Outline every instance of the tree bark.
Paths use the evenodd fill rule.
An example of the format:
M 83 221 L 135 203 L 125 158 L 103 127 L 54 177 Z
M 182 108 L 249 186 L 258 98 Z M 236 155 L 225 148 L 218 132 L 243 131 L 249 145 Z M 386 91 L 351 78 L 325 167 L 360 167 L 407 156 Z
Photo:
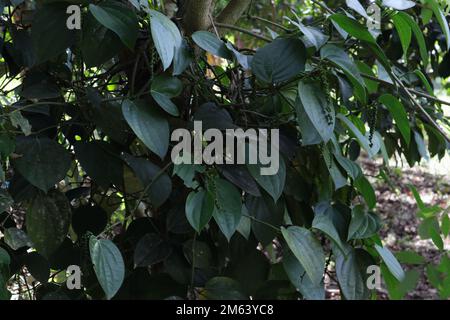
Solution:
M 211 25 L 211 21 L 210 16 L 212 13 L 214 6 L 214 0 L 186 0 L 186 2 L 184 5 L 185 8 L 183 16 L 183 26 L 185 31 L 187 35 L 191 35 L 194 32 L 200 30 L 208 30 Z
M 225 24 L 234 25 L 243 14 L 250 4 L 252 0 L 231 0 L 218 16 L 216 20 L 217 22 Z

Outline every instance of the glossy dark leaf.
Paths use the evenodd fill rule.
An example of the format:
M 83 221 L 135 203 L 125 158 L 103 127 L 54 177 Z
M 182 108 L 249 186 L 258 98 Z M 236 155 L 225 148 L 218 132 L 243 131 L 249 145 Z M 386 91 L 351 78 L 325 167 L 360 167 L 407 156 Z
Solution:
M 122 105 L 122 111 L 126 120 L 138 138 L 142 140 L 149 149 L 163 159 L 167 152 L 169 141 L 169 127 L 167 121 L 154 107 L 147 104 L 143 101 L 137 101 L 125 100 Z
M 325 94 L 317 83 L 299 82 L 299 97 L 302 103 L 303 108 L 311 123 L 324 142 L 328 142 L 333 132 L 335 123 L 335 119 L 334 106 L 327 98 Z
M 71 209 L 68 201 L 64 194 L 57 191 L 50 191 L 47 196 L 41 193 L 33 199 L 26 216 L 26 222 L 27 232 L 37 251 L 45 257 L 48 257 L 57 250 L 66 237 L 69 230 L 71 214 Z
M 213 214 L 214 208 L 214 200 L 213 196 L 210 192 L 203 190 L 197 191 L 192 191 L 188 196 L 186 200 L 186 216 L 189 222 L 194 229 L 199 232 L 205 227 L 210 220 Z
M 138 35 L 138 21 L 134 12 L 124 5 L 118 2 L 109 0 L 99 3 L 98 5 L 90 4 L 89 9 L 90 13 L 96 18 L 99 23 L 116 34 L 128 48 L 133 49 Z
M 311 281 L 315 285 L 319 284 L 322 278 L 325 262 L 325 258 L 322 247 L 321 247 L 319 242 L 315 239 L 314 235 L 308 230 L 301 227 L 294 226 L 281 229 L 284 238 L 292 252 L 305 270 Z
M 230 60 L 232 56 L 225 43 L 221 40 L 215 35 L 209 32 L 205 31 L 196 31 L 192 36 L 192 38 L 197 45 L 204 50 L 209 52 L 217 56 Z
M 100 284 L 108 299 L 114 297 L 124 281 L 125 271 L 124 262 L 121 253 L 114 243 L 109 240 L 101 239 L 97 239 L 92 235 L 89 241 L 89 249 L 95 273 Z
M 67 18 L 66 13 L 67 6 L 62 3 L 55 3 L 51 4 L 47 4 L 38 9 L 34 17 L 31 36 L 38 62 L 44 62 L 54 58 L 61 54 L 75 42 L 75 30 L 71 30 L 66 27 L 66 22 Z
M 65 177 L 71 163 L 71 158 L 69 153 L 65 150 L 63 146 L 54 141 L 47 138 L 30 138 L 17 139 L 16 144 L 16 152 L 22 156 L 14 161 L 14 166 L 22 175 L 26 179 L 33 185 L 46 192 Z
M 180 32 L 174 23 L 165 15 L 155 10 L 150 10 L 150 27 L 152 36 L 156 49 L 163 64 L 164 71 L 171 65 L 171 64 L 175 57 L 175 61 L 176 59 L 177 73 L 185 67 L 186 62 L 181 62 L 181 60 L 189 60 L 182 51 L 182 40 Z
M 74 148 L 76 156 L 82 167 L 91 178 L 97 183 L 102 186 L 107 187 L 112 183 L 120 187 L 123 183 L 123 164 L 118 154 L 112 145 L 103 141 L 92 141 L 90 142 L 79 142 L 75 143 Z
M 229 241 L 236 230 L 241 219 L 242 211 L 242 202 L 240 192 L 232 184 L 225 180 L 221 179 L 218 179 L 213 182 L 214 184 L 213 188 L 214 206 L 213 216 L 219 227 L 222 232 Z
M 306 51 L 304 45 L 300 40 L 294 39 L 284 39 L 278 38 L 271 43 L 260 49 L 256 53 L 251 64 L 252 70 L 256 77 L 263 82 L 275 84 L 286 81 L 300 74 L 305 69 Z
M 146 159 L 134 157 L 128 154 L 123 154 L 122 156 L 126 162 L 132 169 L 142 184 L 148 196 L 150 201 L 154 207 L 159 207 L 168 199 L 172 191 L 172 182 L 167 173 L 165 172 L 159 167 Z
M 170 255 L 172 251 L 172 246 L 164 240 L 157 234 L 149 233 L 140 239 L 136 246 L 134 253 L 134 263 L 135 267 L 146 267 L 162 261 Z

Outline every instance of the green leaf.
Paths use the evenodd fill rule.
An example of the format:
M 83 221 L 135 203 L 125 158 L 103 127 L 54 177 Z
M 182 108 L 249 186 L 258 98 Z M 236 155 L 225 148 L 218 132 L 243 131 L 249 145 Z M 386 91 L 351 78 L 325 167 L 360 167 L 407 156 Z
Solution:
M 89 10 L 99 23 L 116 34 L 129 49 L 134 50 L 134 46 L 138 36 L 139 23 L 136 14 L 125 5 L 115 1 L 102 1 L 99 5 L 89 4 Z
M 144 100 L 133 101 L 126 99 L 122 105 L 122 111 L 126 120 L 138 138 L 142 140 L 145 145 L 162 159 L 164 158 L 167 152 L 169 143 L 169 126 L 167 120 L 157 112 L 153 106 L 147 105 Z
M 0 301 L 3 300 L 10 300 L 11 296 L 11 294 L 7 288 L 6 287 L 6 283 L 4 279 L 0 276 Z
M 321 282 L 325 263 L 325 257 L 321 245 L 310 231 L 301 227 L 294 226 L 286 228 L 282 227 L 281 230 L 283 236 L 292 252 L 304 268 L 312 283 L 317 285 Z
M 370 19 L 366 11 L 359 1 L 357 0 L 346 0 L 346 5 L 350 8 L 354 10 L 362 16 L 366 18 L 366 19 Z
M 333 133 L 335 122 L 334 106 L 327 98 L 325 94 L 317 83 L 305 82 L 300 81 L 298 87 L 298 93 L 305 112 L 314 127 L 322 139 L 325 143 L 329 141 Z
M 5 211 L 9 209 L 14 202 L 13 198 L 9 195 L 7 191 L 3 190 L 0 190 L 0 213 Z
M 219 167 L 219 170 L 224 177 L 246 193 L 256 196 L 260 196 L 261 193 L 255 180 L 250 173 L 246 165 L 237 165 L 229 164 L 227 165 L 223 165 Z M 260 174 L 257 171 L 256 174 Z
M 251 229 L 251 220 L 248 215 L 248 211 L 245 205 L 243 205 L 242 208 L 242 214 L 240 222 L 237 228 L 237 230 L 244 238 L 248 240 L 250 235 Z
M 211 53 L 214 55 L 230 60 L 232 59 L 231 53 L 224 42 L 215 35 L 209 32 L 205 31 L 198 31 L 194 33 L 193 32 L 192 37 L 193 41 L 201 48 L 206 51 Z
M 219 179 L 214 180 L 213 184 L 214 204 L 215 202 L 213 216 L 219 227 L 222 232 L 229 241 L 235 232 L 240 222 L 242 214 L 242 206 L 241 195 L 237 188 L 227 181 L 219 178 Z
M 352 215 L 349 227 L 347 240 L 356 239 L 364 239 L 369 238 L 376 234 L 380 230 L 381 226 L 380 219 L 376 214 L 366 211 L 362 205 L 356 205 L 352 210 Z
M 301 135 L 301 142 L 302 146 L 314 145 L 322 143 L 322 138 L 317 131 L 306 113 L 305 109 L 299 97 L 295 101 L 295 107 L 297 115 L 297 121 Z
M 441 231 L 445 238 L 449 235 L 450 231 L 450 220 L 449 216 L 447 212 L 444 212 L 443 217 L 441 223 Z
M 407 57 L 407 52 L 411 43 L 412 33 L 411 26 L 399 15 L 394 15 L 392 18 L 395 27 L 399 35 L 405 57 Z
M 420 194 L 419 193 L 415 187 L 411 184 L 408 185 L 408 186 L 412 193 L 415 199 L 419 209 L 421 210 L 425 210 L 426 208 L 426 206 L 421 198 Z
M 287 19 L 293 24 L 296 25 L 299 29 L 304 35 L 304 41 L 306 46 L 309 47 L 313 46 L 318 50 L 326 43 L 329 38 L 329 37 L 323 34 L 320 30 L 320 29 L 314 27 L 306 26 L 298 19 L 298 22 L 292 21 L 291 19 Z
M 100 24 L 92 14 L 89 11 L 83 18 L 82 37 L 80 45 L 84 61 L 89 69 L 89 67 L 99 66 L 118 54 L 124 47 L 119 37 L 112 31 Z
M 183 244 L 183 251 L 184 255 L 188 261 L 193 267 L 198 268 L 207 268 L 211 266 L 212 255 L 211 250 L 208 244 L 204 242 L 200 241 L 194 241 L 190 239 Z
M 7 157 L 14 151 L 15 147 L 15 139 L 14 139 L 9 135 L 6 133 L 0 133 L 0 157 L 5 158 Z
M 13 250 L 17 250 L 23 247 L 31 247 L 34 245 L 33 244 L 26 233 L 23 230 L 15 228 L 8 228 L 3 232 L 4 234 L 4 240 L 7 245 Z
M 390 299 L 394 300 L 398 300 L 403 298 L 407 293 L 411 291 L 415 288 L 420 277 L 420 273 L 416 270 L 411 270 L 407 271 L 404 278 L 400 281 L 395 278 L 386 266 L 382 263 L 381 268 L 382 274 L 387 287 Z
M 411 8 L 415 6 L 416 5 L 413 1 L 405 0 L 383 0 L 382 5 L 387 7 L 391 7 L 397 10 L 406 10 Z
M 68 151 L 61 145 L 54 141 L 47 138 L 32 138 L 30 137 L 17 139 L 16 144 L 16 153 L 22 156 L 14 161 L 14 166 L 21 174 L 21 175 L 33 185 L 46 192 L 65 177 L 71 163 L 71 157 Z
M 269 195 L 273 198 L 275 202 L 279 199 L 283 192 L 285 184 L 286 178 L 286 165 L 283 158 L 279 157 L 279 168 L 277 173 L 273 175 L 262 175 L 260 169 L 261 171 L 262 166 L 258 164 L 248 164 L 247 167 L 251 175 L 262 188 L 269 193 Z
M 11 262 L 10 257 L 7 251 L 4 249 L 0 247 L 0 268 L 4 266 L 8 266 L 10 263 Z
M 418 69 L 414 71 L 414 74 L 419 77 L 422 83 L 423 84 L 430 95 L 434 96 L 434 93 L 433 88 L 427 78 L 421 70 Z
M 355 61 L 356 64 L 359 70 L 361 75 L 365 74 L 373 77 L 377 77 L 376 76 L 374 72 L 371 67 L 363 62 L 359 61 Z M 363 77 L 365 85 L 367 89 L 369 94 L 370 94 L 378 92 L 379 84 L 377 81 L 374 81 Z
M 255 76 L 262 82 L 276 84 L 289 80 L 298 75 L 305 70 L 306 50 L 303 42 L 297 39 L 289 39 L 277 38 L 271 43 L 257 50 L 252 60 L 251 67 Z
M 201 232 L 202 229 L 207 225 L 211 218 L 213 214 L 214 208 L 214 199 L 212 195 L 208 192 L 204 190 L 201 190 L 197 192 L 193 191 L 188 195 L 185 206 L 186 215 L 187 219 L 191 225 L 197 232 Z
M 409 123 L 408 116 L 403 105 L 397 98 L 390 94 L 385 94 L 379 97 L 379 102 L 383 104 L 389 111 L 393 117 L 400 132 L 404 138 L 407 144 L 409 144 L 411 136 L 410 124 Z
M 28 234 L 36 250 L 45 257 L 48 257 L 57 250 L 67 236 L 69 229 L 71 218 L 71 210 L 69 202 L 66 196 L 62 193 L 58 191 L 51 191 L 46 195 L 40 193 L 33 199 L 27 213 L 26 225 Z
M 392 274 L 398 281 L 402 281 L 404 279 L 405 275 L 405 274 L 400 264 L 393 254 L 386 247 L 382 247 L 378 245 L 375 245 L 375 248 L 378 253 L 389 270 Z
M 347 185 L 347 181 L 346 177 L 344 177 L 337 165 L 332 155 L 329 151 L 328 148 L 324 147 L 322 153 L 324 160 L 324 162 L 331 177 L 333 181 L 335 187 L 335 191 Z
M 125 270 L 124 262 L 120 251 L 112 241 L 103 239 L 98 240 L 95 236 L 91 236 L 89 240 L 89 248 L 94 270 L 98 280 L 106 295 L 107 300 L 113 298 L 120 288 L 124 280 Z
M 135 267 L 147 267 L 157 263 L 163 261 L 171 254 L 173 249 L 171 245 L 159 235 L 154 233 L 148 233 L 141 238 L 137 244 L 134 253 L 134 258 L 133 258 Z
M 160 167 L 145 159 L 141 158 L 137 158 L 123 152 L 122 156 L 130 167 L 131 167 L 146 191 L 150 201 L 153 207 L 158 208 L 167 201 L 172 191 L 172 182 L 170 178 Z
M 400 263 L 414 265 L 421 265 L 425 263 L 426 261 L 424 257 L 413 251 L 402 251 L 395 254 L 396 257 Z
M 312 227 L 316 229 L 320 230 L 324 233 L 338 245 L 341 250 L 345 251 L 345 246 L 340 237 L 337 224 L 339 223 L 337 217 L 339 214 L 332 206 L 328 206 L 325 210 L 316 208 L 314 218 L 312 223 Z
M 323 284 L 313 284 L 310 279 L 305 270 L 297 259 L 294 255 L 290 250 L 284 250 L 283 255 L 283 266 L 292 284 L 297 288 L 304 298 L 311 300 L 325 300 L 325 292 Z
M 336 117 L 337 118 L 342 121 L 345 125 L 355 137 L 358 141 L 361 146 L 366 150 L 370 158 L 373 158 L 378 152 L 380 148 L 379 144 L 375 143 L 375 139 L 374 139 L 372 148 L 370 145 L 368 138 L 362 134 L 360 130 L 346 117 L 342 114 L 337 114 Z
M 32 24 L 31 38 L 36 56 L 39 63 L 55 58 L 60 54 L 64 53 L 66 49 L 74 44 L 76 34 L 75 30 L 69 30 L 66 25 L 67 15 L 66 13 L 67 5 L 62 3 L 54 3 L 52 4 L 45 4 L 37 10 L 36 10 Z
M 21 130 L 24 134 L 26 136 L 30 135 L 32 131 L 32 128 L 28 120 L 24 117 L 20 111 L 17 111 L 9 113 L 9 117 L 11 122 L 11 125 L 16 128 L 20 128 Z
M 174 164 L 173 173 L 173 175 L 176 175 L 180 177 L 183 181 L 185 186 L 192 189 L 196 189 L 198 186 L 198 182 L 194 179 L 195 177 L 196 172 L 202 173 L 205 171 L 205 167 L 201 165 L 197 164 L 186 164 L 182 163 L 180 164 Z
M 390 72 L 391 68 L 391 64 L 384 53 L 384 52 L 378 45 L 375 39 L 365 26 L 361 24 L 354 19 L 348 17 L 348 16 L 338 13 L 331 15 L 331 20 L 335 23 L 346 32 L 357 39 L 364 41 L 366 45 L 378 58 L 388 72 Z
M 440 251 L 444 250 L 444 243 L 440 234 L 440 229 L 438 224 L 430 224 L 429 227 L 428 231 L 433 242 Z
M 356 163 L 345 157 L 339 154 L 334 153 L 334 156 L 338 163 L 347 173 L 353 180 L 356 180 L 362 173 L 361 169 Z
M 117 186 L 123 185 L 123 163 L 120 158 L 117 151 L 114 148 L 112 144 L 105 141 L 98 141 L 94 140 L 89 142 L 81 141 L 77 141 L 74 145 L 75 154 L 83 169 L 97 184 L 106 188 L 113 184 Z
M 447 44 L 447 46 L 446 50 L 450 50 L 450 29 L 445 15 L 441 7 L 437 1 L 435 0 L 427 0 L 426 2 L 431 5 L 432 10 L 445 36 Z
M 338 251 L 334 252 L 336 259 L 336 275 L 338 279 L 339 285 L 346 300 L 364 300 L 369 298 L 370 292 L 366 284 L 368 275 L 367 268 L 375 263 L 368 252 L 362 249 L 349 248 L 345 255 Z
M 166 70 L 171 64 L 175 57 L 177 61 L 177 74 L 186 64 L 186 62 L 180 63 L 182 56 L 179 55 L 184 53 L 182 47 L 182 38 L 180 32 L 175 24 L 165 15 L 155 10 L 150 10 L 150 24 L 152 37 L 156 49 L 163 64 L 163 69 Z
M 154 78 L 151 87 L 151 95 L 162 109 L 174 116 L 178 116 L 179 112 L 176 106 L 170 99 L 179 95 L 183 88 L 183 84 L 179 79 L 175 77 L 171 77 L 163 75 L 159 75 Z
M 352 84 L 354 88 L 354 92 L 355 96 L 359 100 L 364 103 L 367 101 L 367 93 L 365 87 L 365 83 L 355 63 L 351 57 L 341 48 L 334 45 L 328 44 L 321 49 L 321 55 L 322 59 L 326 59 L 330 61 L 342 70 L 348 78 Z
M 269 245 L 278 233 L 278 229 L 283 222 L 284 213 L 285 211 L 284 202 L 280 199 L 276 204 L 273 200 L 267 193 L 262 192 L 262 195 L 257 197 L 248 195 L 246 199 L 245 205 L 251 218 L 251 229 L 257 240 L 262 243 L 263 247 Z
M 214 277 L 207 282 L 204 289 L 200 293 L 205 299 L 212 300 L 245 300 L 249 298 L 242 293 L 243 291 L 239 283 L 231 278 L 223 277 Z
M 181 44 L 177 47 L 176 47 L 173 60 L 173 70 L 172 74 L 175 76 L 182 74 L 184 71 L 190 64 L 193 60 L 193 56 L 192 52 L 191 52 L 186 40 L 182 39 Z
M 350 18 L 345 15 L 340 13 L 337 13 L 330 16 L 330 18 L 340 26 L 344 30 L 349 34 L 357 39 L 365 41 L 369 43 L 376 44 L 375 40 L 371 34 L 364 25 L 362 25 L 354 19 Z
M 10 278 L 10 266 L 11 260 L 10 256 L 6 250 L 0 247 L 0 300 L 2 300 L 2 290 L 6 289 L 5 281 Z
M 362 175 L 356 180 L 354 182 L 356 189 L 361 193 L 370 209 L 376 206 L 376 197 L 375 192 L 372 186 L 365 176 Z
M 418 131 L 414 130 L 413 129 L 414 136 L 414 140 L 416 144 L 417 148 L 417 150 L 422 158 L 429 160 L 429 157 L 427 149 L 424 138 L 423 137 Z
M 420 55 L 423 63 L 424 68 L 428 65 L 429 61 L 428 51 L 423 33 L 421 29 L 411 16 L 404 12 L 399 12 L 395 15 L 397 20 L 402 20 L 408 24 L 413 32 L 418 44 L 419 48 Z

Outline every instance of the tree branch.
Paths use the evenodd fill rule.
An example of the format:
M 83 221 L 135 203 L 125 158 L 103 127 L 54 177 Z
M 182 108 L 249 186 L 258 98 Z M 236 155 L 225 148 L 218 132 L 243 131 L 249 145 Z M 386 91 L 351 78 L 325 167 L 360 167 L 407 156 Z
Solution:
M 219 28 L 222 28 L 234 30 L 247 34 L 256 38 L 267 42 L 271 42 L 272 41 L 271 39 L 259 34 L 253 32 L 249 30 L 233 25 L 221 23 L 215 23 L 215 26 Z
M 231 0 L 227 5 L 221 12 L 216 19 L 217 22 L 225 24 L 234 25 L 237 21 L 243 14 L 247 8 L 250 4 L 252 0 Z

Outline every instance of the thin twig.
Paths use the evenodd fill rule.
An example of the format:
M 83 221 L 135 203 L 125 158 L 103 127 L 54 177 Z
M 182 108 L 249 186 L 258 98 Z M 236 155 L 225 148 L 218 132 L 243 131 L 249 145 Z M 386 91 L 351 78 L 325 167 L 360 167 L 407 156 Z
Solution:
M 408 89 L 395 74 L 391 74 L 400 87 L 406 94 L 411 101 L 420 111 L 433 126 L 441 133 L 448 142 L 450 142 L 450 138 L 447 134 L 428 113 L 414 98 L 411 93 Z
M 278 23 L 274 22 L 271 21 L 261 17 L 255 16 L 253 16 L 249 15 L 248 18 L 249 19 L 257 20 L 268 24 L 276 27 L 283 30 L 284 31 L 288 33 L 290 33 L 294 31 Z
M 222 23 L 217 23 L 216 21 L 215 25 L 220 28 L 224 28 L 234 30 L 247 34 L 256 38 L 267 42 L 271 42 L 272 40 L 269 38 L 262 35 L 258 34 L 246 29 L 233 25 L 226 24 Z

